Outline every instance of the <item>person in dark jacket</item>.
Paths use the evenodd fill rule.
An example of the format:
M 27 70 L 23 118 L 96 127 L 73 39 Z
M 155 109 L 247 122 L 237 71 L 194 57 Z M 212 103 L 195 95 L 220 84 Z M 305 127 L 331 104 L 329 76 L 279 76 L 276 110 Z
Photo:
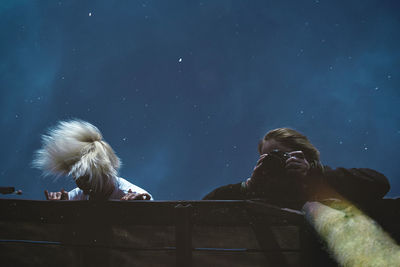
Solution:
M 382 198 L 390 189 L 389 182 L 383 174 L 368 168 L 354 168 L 348 169 L 342 168 L 332 169 L 321 164 L 318 151 L 304 135 L 290 128 L 279 128 L 268 132 L 260 142 L 258 146 L 260 157 L 250 177 L 245 181 L 235 184 L 225 185 L 214 190 L 205 196 L 203 200 L 232 200 L 255 199 L 265 199 L 271 202 L 290 202 L 303 203 L 310 200 L 333 199 L 346 199 L 356 203 L 364 203 Z

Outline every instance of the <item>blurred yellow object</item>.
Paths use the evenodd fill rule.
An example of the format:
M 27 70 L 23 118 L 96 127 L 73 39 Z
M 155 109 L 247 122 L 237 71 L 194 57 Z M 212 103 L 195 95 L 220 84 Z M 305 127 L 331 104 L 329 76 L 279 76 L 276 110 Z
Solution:
M 325 243 L 330 253 L 340 266 L 400 266 L 400 248 L 396 243 L 378 224 L 349 202 L 335 202 L 325 205 L 319 202 L 308 202 L 303 206 L 303 210 L 308 221 L 313 227 L 320 237 Z M 340 204 L 340 209 L 335 209 L 334 207 L 338 208 Z

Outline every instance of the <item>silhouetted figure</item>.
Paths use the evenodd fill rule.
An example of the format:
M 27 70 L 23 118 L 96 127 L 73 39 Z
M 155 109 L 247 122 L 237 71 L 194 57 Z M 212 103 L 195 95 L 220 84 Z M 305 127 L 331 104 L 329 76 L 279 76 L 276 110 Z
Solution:
M 263 198 L 273 203 L 280 202 L 297 202 L 300 206 L 309 200 L 316 200 L 332 198 L 345 198 L 356 203 L 364 203 L 382 198 L 390 189 L 389 183 L 384 175 L 371 169 L 363 168 L 338 168 L 334 170 L 327 166 L 323 166 L 320 161 L 319 152 L 304 135 L 292 129 L 286 128 L 278 128 L 267 133 L 258 146 L 260 157 L 250 177 L 245 181 L 220 187 L 206 195 L 203 199 L 225 200 L 252 199 Z

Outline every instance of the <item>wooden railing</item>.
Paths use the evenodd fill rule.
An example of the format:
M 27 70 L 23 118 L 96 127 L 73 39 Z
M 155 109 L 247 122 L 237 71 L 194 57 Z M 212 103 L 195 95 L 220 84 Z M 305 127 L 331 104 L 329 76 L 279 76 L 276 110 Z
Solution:
M 321 249 L 317 239 L 299 211 L 281 208 L 256 201 L 134 201 L 130 202 L 114 201 L 97 202 L 91 201 L 45 201 L 0 199 L 0 266 L 164 266 L 318 266 L 323 261 L 330 261 Z M 386 200 L 374 204 L 372 214 L 381 218 L 381 222 L 395 238 L 399 237 L 400 204 L 397 200 Z M 389 211 L 381 207 L 388 207 Z

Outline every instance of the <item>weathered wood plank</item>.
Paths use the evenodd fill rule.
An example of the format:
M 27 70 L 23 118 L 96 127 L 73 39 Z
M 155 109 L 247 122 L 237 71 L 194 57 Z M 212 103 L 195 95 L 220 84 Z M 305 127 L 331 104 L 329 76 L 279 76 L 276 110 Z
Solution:
M 158 225 L 154 226 L 134 225 L 117 225 L 102 227 L 82 224 L 78 225 L 45 224 L 39 223 L 22 223 L 0 222 L 0 239 L 5 240 L 23 240 L 60 242 L 64 244 L 68 244 L 102 246 L 111 246 L 131 248 L 154 248 L 175 247 L 175 226 L 162 226 Z
M 84 267 L 93 266 L 97 267 L 102 266 L 114 266 L 118 267 L 125 266 L 175 266 L 175 250 L 134 250 L 119 248 L 80 247 L 67 246 L 47 244 L 0 243 L 0 248 L 1 266 L 55 266 L 59 267 L 70 266 L 80 266 Z
M 175 226 L 145 226 L 141 225 L 125 226 L 118 225 L 111 228 L 113 233 L 111 243 L 115 246 L 119 247 L 136 248 L 148 248 L 158 249 L 168 247 L 175 247 Z
M 110 260 L 111 264 L 108 266 L 123 267 L 130 267 L 134 266 L 143 267 L 148 267 L 172 266 L 176 266 L 176 255 L 175 251 L 132 251 L 116 250 L 112 250 Z
M 49 241 L 62 241 L 62 233 L 63 225 L 57 224 L 32 223 L 20 222 L 8 222 L 0 221 L 0 239 L 7 239 L 26 240 Z
M 193 211 L 191 220 L 193 224 L 230 225 L 247 225 L 249 221 L 247 210 L 252 209 L 256 210 L 265 217 L 267 221 L 276 223 L 289 222 L 293 220 L 301 218 L 302 216 L 285 211 L 273 206 L 253 204 L 257 202 L 233 201 L 180 201 L 176 202 L 156 201 L 136 201 L 132 202 L 112 201 L 97 202 L 93 201 L 42 201 L 3 199 L 0 202 L 0 221 L 26 221 L 59 224 L 73 224 L 79 222 L 108 224 L 165 225 L 174 225 L 175 221 L 173 216 L 175 208 L 178 204 L 184 205 L 189 204 L 193 206 Z
M 235 266 L 240 267 L 240 266 L 247 267 L 266 267 L 270 266 L 272 267 L 281 266 L 272 260 L 274 257 L 272 252 L 269 254 L 271 255 L 270 259 L 266 259 L 264 253 L 258 252 L 241 252 L 219 251 L 193 251 L 193 266 L 197 267 L 206 266 L 231 267 Z M 283 254 L 288 265 L 292 267 L 296 267 L 300 266 L 299 261 L 300 254 L 296 252 L 285 252 Z
M 197 225 L 193 226 L 192 239 L 194 248 L 218 248 L 237 249 L 241 248 L 254 249 L 260 249 L 256 238 L 252 229 L 248 226 L 224 226 Z
M 262 249 L 259 244 L 255 232 L 250 227 L 246 227 L 240 226 L 241 227 L 229 226 L 194 226 L 192 235 L 193 243 L 193 247 L 198 248 L 237 248 L 258 249 Z M 267 249 L 274 250 L 272 249 L 291 250 L 300 250 L 300 241 L 299 228 L 296 226 L 266 226 L 264 227 L 269 227 L 274 239 L 277 241 L 278 249 L 271 240 L 267 240 L 266 247 L 263 249 Z
M 0 239 L 23 240 L 50 241 L 55 241 L 70 244 L 114 246 L 118 247 L 135 248 L 154 248 L 175 247 L 175 228 L 172 226 L 151 226 L 135 225 L 131 226 L 121 225 L 110 226 L 109 231 L 111 231 L 110 236 L 106 237 L 103 228 L 95 227 L 88 225 L 66 225 L 23 223 L 10 223 L 0 222 Z M 257 241 L 255 234 L 250 227 L 220 226 L 200 226 L 194 225 L 192 231 L 192 244 L 194 248 L 238 248 L 261 249 Z M 295 226 L 281 226 L 283 227 L 272 226 L 271 230 L 281 249 L 291 250 L 300 249 L 298 228 Z M 272 249 L 276 249 L 272 244 L 267 248 Z
M 75 266 L 80 266 L 79 261 L 80 263 L 79 257 L 74 248 L 67 248 L 62 246 L 49 244 L 38 244 L 4 243 L 0 242 L 0 250 L 1 266 L 56 266 L 60 267 Z

